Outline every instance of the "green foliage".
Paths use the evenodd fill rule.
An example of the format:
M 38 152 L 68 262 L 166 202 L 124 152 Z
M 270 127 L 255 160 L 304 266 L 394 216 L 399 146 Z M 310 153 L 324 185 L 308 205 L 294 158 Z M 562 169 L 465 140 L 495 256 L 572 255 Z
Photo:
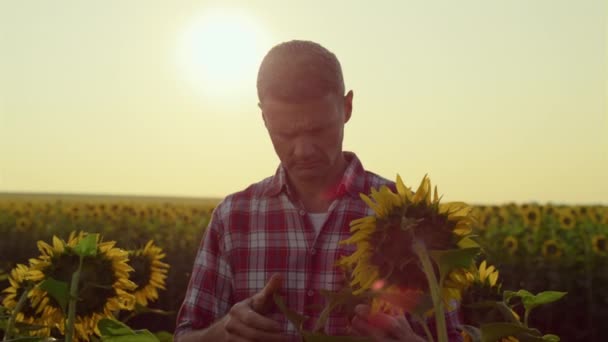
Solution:
M 125 324 L 115 320 L 107 319 L 103 319 L 97 324 L 101 334 L 101 342 L 159 342 L 158 337 L 147 330 L 142 330 L 134 331 Z
M 81 257 L 93 256 L 97 256 L 97 240 L 100 234 L 89 234 L 79 241 L 79 242 L 74 248 L 74 252 Z
M 601 237 L 608 236 L 608 210 L 602 206 L 579 206 L 537 205 L 530 203 L 498 206 L 475 206 L 478 222 L 473 240 L 484 248 L 488 262 L 500 269 L 500 278 L 504 289 L 515 290 L 524 288 L 534 293 L 546 290 L 570 293 L 557 302 L 535 308 L 530 318 L 530 325 L 559 335 L 566 341 L 600 341 L 608 332 L 605 322 L 608 318 L 608 253 L 602 250 Z M 53 234 L 66 239 L 71 231 L 79 230 L 101 234 L 104 240 L 117 240 L 121 248 L 132 249 L 140 248 L 151 238 L 168 254 L 164 262 L 171 265 L 167 280 L 167 291 L 160 291 L 160 297 L 150 308 L 171 312 L 172 316 L 144 313 L 129 320 L 129 325 L 137 329 L 144 327 L 173 332 L 176 313 L 184 297 L 193 263 L 212 210 L 217 201 L 168 199 L 154 200 L 130 198 L 107 199 L 91 197 L 35 198 L 10 198 L 2 197 L 0 204 L 0 291 L 8 286 L 7 275 L 17 263 L 26 264 L 30 258 L 37 257 L 36 240 L 51 241 Z M 557 253 L 549 255 L 545 244 L 554 240 Z M 574 217 L 574 225 L 567 230 L 562 224 Z M 516 240 L 516 248 L 507 248 L 506 239 Z M 536 221 L 529 219 L 537 208 L 541 212 Z M 523 316 L 525 310 L 523 305 L 515 310 Z
M 45 280 L 39 285 L 41 289 L 47 292 L 54 299 L 58 302 L 63 312 L 67 312 L 67 307 L 70 295 L 68 283 L 60 281 L 54 279 L 49 277 L 49 278 Z

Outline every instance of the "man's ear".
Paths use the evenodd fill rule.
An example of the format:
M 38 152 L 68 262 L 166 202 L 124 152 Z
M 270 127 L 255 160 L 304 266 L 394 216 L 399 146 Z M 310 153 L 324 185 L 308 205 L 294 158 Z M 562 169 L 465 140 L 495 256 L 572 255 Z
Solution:
M 352 114 L 353 104 L 353 95 L 354 95 L 352 90 L 350 90 L 344 97 L 344 107 L 345 119 L 344 123 L 347 123 L 350 119 Z

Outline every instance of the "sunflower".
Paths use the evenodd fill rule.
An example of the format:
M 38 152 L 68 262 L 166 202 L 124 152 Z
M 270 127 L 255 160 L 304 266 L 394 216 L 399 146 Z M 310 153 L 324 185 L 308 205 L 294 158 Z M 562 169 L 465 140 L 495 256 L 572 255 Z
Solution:
M 25 232 L 31 227 L 32 223 L 27 217 L 20 217 L 20 218 L 16 220 L 16 230 L 21 232 Z
M 518 248 L 518 240 L 513 236 L 510 235 L 505 238 L 503 243 L 503 247 L 505 247 L 510 255 L 514 255 Z
M 483 260 L 478 267 L 472 267 L 469 271 L 474 280 L 470 284 L 462 293 L 462 301 L 461 305 L 464 318 L 464 324 L 476 326 L 486 323 L 500 321 L 504 319 L 504 313 L 494 308 L 474 308 L 475 303 L 490 301 L 502 301 L 502 296 L 501 285 L 499 282 L 499 271 L 493 266 L 489 266 L 486 260 Z M 512 317 L 520 322 L 520 316 L 512 310 L 510 310 Z
M 31 286 L 31 282 L 26 279 L 29 270 L 28 266 L 21 264 L 17 264 L 15 268 L 11 270 L 8 280 L 9 280 L 10 286 L 3 291 L 6 295 L 2 302 L 2 305 L 9 310 L 14 310 L 17 305 L 17 303 L 25 291 Z M 46 326 L 45 320 L 41 315 L 37 314 L 30 298 L 28 298 L 20 311 L 16 316 L 16 322 L 18 322 L 41 327 L 40 329 L 29 331 L 29 334 L 35 336 L 50 336 L 50 328 Z M 30 293 L 25 296 L 30 296 Z
M 158 289 L 165 289 L 165 280 L 167 276 L 169 265 L 160 261 L 166 256 L 160 247 L 155 246 L 151 239 L 144 248 L 129 252 L 129 262 L 134 270 L 131 279 L 137 286 L 133 293 L 137 303 L 143 306 L 147 306 L 148 302 L 158 299 Z
M 563 208 L 558 211 L 558 217 L 562 228 L 568 230 L 575 228 L 576 224 L 576 218 L 574 214 L 573 215 L 573 211 L 567 208 Z
M 115 241 L 102 242 L 98 235 L 97 255 L 84 257 L 78 287 L 78 300 L 76 306 L 75 333 L 75 339 L 79 341 L 88 341 L 92 333 L 99 335 L 97 324 L 102 318 L 113 317 L 113 312 L 120 310 L 131 310 L 135 302 L 135 297 L 127 292 L 135 289 L 135 284 L 129 280 L 129 274 L 133 269 L 127 264 L 128 258 L 128 252 L 114 247 Z M 80 257 L 75 253 L 74 248 L 86 235 L 82 232 L 78 234 L 72 232 L 67 242 L 53 236 L 52 246 L 42 241 L 38 241 L 38 248 L 42 255 L 36 259 L 30 259 L 31 268 L 28 274 L 28 279 L 36 282 L 51 278 L 70 284 L 73 273 L 77 270 Z M 49 296 L 47 292 L 39 288 L 35 288 L 32 292 L 32 301 L 38 312 L 48 318 L 48 322 L 64 333 L 67 314 L 63 312 L 57 301 Z
M 606 255 L 608 252 L 608 243 L 607 239 L 605 235 L 596 235 L 592 237 L 592 247 L 594 252 L 601 255 Z
M 561 256 L 562 254 L 562 250 L 557 242 L 558 241 L 552 240 L 554 239 L 550 239 L 546 241 L 545 241 L 542 246 L 542 255 L 548 258 L 557 258 Z
M 536 205 L 527 205 L 525 208 L 522 206 L 520 213 L 523 219 L 525 227 L 530 228 L 538 228 L 541 223 L 541 212 L 540 208 Z
M 418 258 L 412 247 L 415 240 L 423 243 L 428 250 L 449 250 L 458 248 L 457 242 L 472 231 L 470 227 L 473 220 L 470 215 L 471 207 L 461 202 L 440 204 L 436 186 L 432 197 L 430 180 L 425 176 L 416 192 L 412 193 L 397 175 L 396 187 L 397 193 L 392 192 L 386 185 L 377 190 L 372 188 L 371 198 L 361 193 L 361 197 L 373 211 L 373 215 L 351 221 L 352 236 L 339 244 L 356 244 L 356 249 L 354 253 L 339 260 L 338 265 L 347 269 L 352 273 L 351 284 L 354 290 L 353 294 L 357 295 L 369 290 L 376 281 L 382 280 L 388 289 L 394 287 L 406 289 L 428 291 L 427 279 L 418 264 Z M 448 303 L 455 298 L 443 298 Z

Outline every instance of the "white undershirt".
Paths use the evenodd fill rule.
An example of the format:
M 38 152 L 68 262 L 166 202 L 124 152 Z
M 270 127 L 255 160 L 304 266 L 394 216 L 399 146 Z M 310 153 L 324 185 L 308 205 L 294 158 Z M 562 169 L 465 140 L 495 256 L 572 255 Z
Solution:
M 316 235 L 318 235 L 321 228 L 326 220 L 328 216 L 328 215 L 327 211 L 326 213 L 308 213 L 308 216 L 315 230 Z

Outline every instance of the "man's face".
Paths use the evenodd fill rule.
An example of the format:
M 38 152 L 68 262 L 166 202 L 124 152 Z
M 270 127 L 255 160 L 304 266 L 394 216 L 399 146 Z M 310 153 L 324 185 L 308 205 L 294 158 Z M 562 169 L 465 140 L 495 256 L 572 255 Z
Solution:
M 302 180 L 309 180 L 322 178 L 338 167 L 342 157 L 342 145 L 344 124 L 349 120 L 352 106 L 352 92 L 350 92 L 345 97 L 331 94 L 322 98 L 303 103 L 292 103 L 284 102 L 270 98 L 265 99 L 260 105 L 263 117 L 275 150 L 282 164 L 286 169 L 291 178 Z

